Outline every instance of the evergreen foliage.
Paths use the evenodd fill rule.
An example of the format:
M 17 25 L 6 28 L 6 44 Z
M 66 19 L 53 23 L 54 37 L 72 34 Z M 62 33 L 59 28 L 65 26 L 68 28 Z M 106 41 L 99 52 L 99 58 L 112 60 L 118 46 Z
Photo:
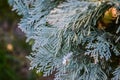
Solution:
M 37 69 L 37 72 L 44 72 L 44 76 L 48 76 L 48 75 L 52 74 L 53 71 L 56 71 L 55 78 L 55 80 L 108 80 L 112 79 L 115 80 L 119 80 L 120 78 L 120 65 L 118 59 L 119 61 L 120 49 L 120 30 L 119 23 L 120 25 L 120 20 L 115 24 L 111 25 L 113 29 L 111 30 L 101 30 L 97 29 L 97 23 L 101 17 L 105 12 L 107 10 L 113 6 L 116 6 L 117 3 L 120 3 L 119 1 L 105 1 L 101 2 L 96 0 L 95 1 L 91 0 L 58 0 L 9 0 L 9 4 L 13 6 L 13 10 L 17 10 L 18 14 L 23 15 L 23 16 L 20 23 L 19 24 L 19 28 L 21 28 L 25 33 L 27 38 L 27 42 L 31 42 L 32 40 L 32 51 L 31 55 L 27 57 L 31 62 L 31 66 L 30 69 Z

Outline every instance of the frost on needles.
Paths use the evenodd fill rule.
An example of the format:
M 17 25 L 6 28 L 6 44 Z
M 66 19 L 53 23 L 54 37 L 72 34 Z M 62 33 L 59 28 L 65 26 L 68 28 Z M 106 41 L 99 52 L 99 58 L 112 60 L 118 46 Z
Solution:
M 27 58 L 31 61 L 30 65 L 31 65 L 30 69 L 36 69 L 38 73 L 39 72 L 43 72 L 45 74 L 42 76 L 46 76 L 51 75 L 53 71 L 56 71 L 54 80 L 119 80 L 120 78 L 120 26 L 120 21 L 118 17 L 118 23 L 111 26 L 115 26 L 117 27 L 113 32 L 104 30 L 101 30 L 97 29 L 97 23 L 101 17 L 105 12 L 107 10 L 112 6 L 113 6 L 117 3 L 120 3 L 120 2 L 116 0 L 112 2 L 113 1 L 105 1 L 101 2 L 96 0 L 63 0 L 9 0 L 9 3 L 18 14 L 22 16 L 21 20 L 19 24 L 19 28 L 26 34 L 27 40 L 25 41 L 29 42 L 33 41 L 32 46 L 32 52 Z

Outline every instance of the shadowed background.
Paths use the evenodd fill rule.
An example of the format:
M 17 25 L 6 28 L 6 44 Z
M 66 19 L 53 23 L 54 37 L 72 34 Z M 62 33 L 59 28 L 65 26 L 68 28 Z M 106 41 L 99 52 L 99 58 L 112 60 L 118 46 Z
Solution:
M 26 58 L 25 56 L 27 56 L 31 51 L 31 46 L 29 44 L 25 43 L 25 35 L 18 27 L 18 22 L 21 20 L 19 19 L 23 16 L 18 16 L 17 13 L 16 13 L 10 10 L 12 9 L 8 4 L 7 0 L 0 0 L 0 80 L 52 80 L 52 78 L 53 76 L 48 77 L 44 78 L 40 76 L 42 76 L 42 72 L 37 74 L 36 75 L 35 71 L 31 71 L 27 70 L 29 69 L 29 62 Z

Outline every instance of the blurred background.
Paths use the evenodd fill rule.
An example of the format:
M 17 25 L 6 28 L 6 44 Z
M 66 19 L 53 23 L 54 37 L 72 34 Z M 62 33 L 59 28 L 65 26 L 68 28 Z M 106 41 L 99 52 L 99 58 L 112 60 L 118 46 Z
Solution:
M 41 72 L 37 74 L 36 75 L 35 70 L 30 71 L 29 68 L 29 62 L 26 58 L 26 56 L 30 54 L 31 50 L 31 46 L 27 43 L 25 41 L 26 38 L 24 33 L 18 28 L 18 24 L 20 20 L 20 18 L 23 16 L 18 16 L 14 11 L 10 11 L 13 9 L 8 5 L 8 0 L 0 0 L 0 80 L 52 80 L 53 78 L 53 76 L 46 77 L 42 77 L 42 72 Z

